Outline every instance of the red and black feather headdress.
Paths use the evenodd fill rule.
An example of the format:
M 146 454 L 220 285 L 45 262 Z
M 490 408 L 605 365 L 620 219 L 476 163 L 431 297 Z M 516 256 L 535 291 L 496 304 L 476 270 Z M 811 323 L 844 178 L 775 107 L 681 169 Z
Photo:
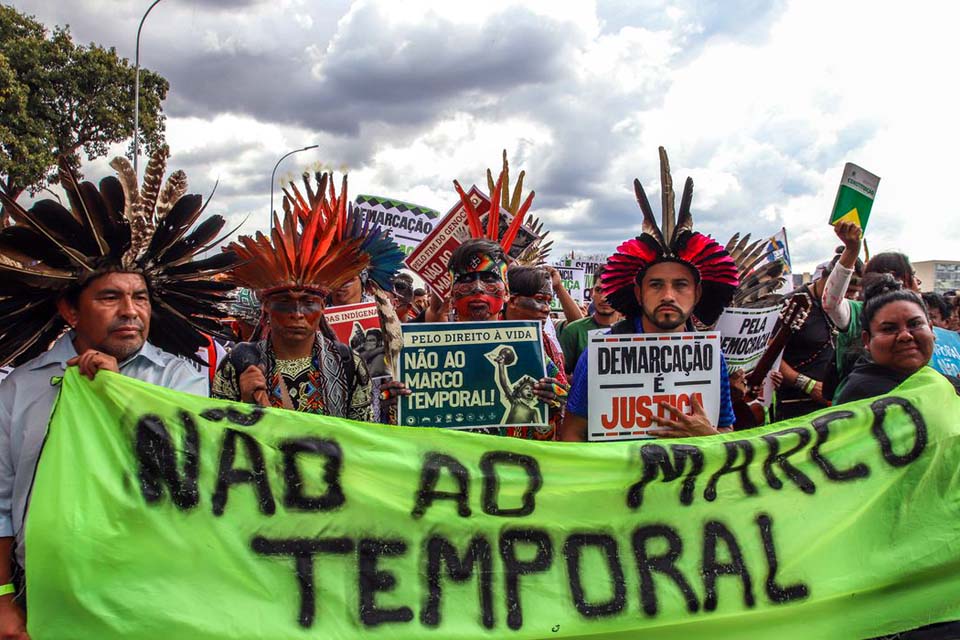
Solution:
M 730 301 L 738 285 L 737 265 L 725 248 L 710 237 L 692 230 L 693 221 L 690 209 L 692 201 L 693 181 L 688 177 L 685 183 L 678 216 L 674 211 L 675 199 L 668 158 L 664 148 L 660 147 L 662 226 L 658 227 L 647 197 L 639 180 L 634 181 L 637 200 L 643 214 L 642 234 L 620 245 L 614 255 L 609 258 L 601 278 L 604 293 L 611 306 L 627 316 L 636 317 L 641 315 L 642 309 L 634 291 L 634 284 L 639 283 L 647 268 L 654 264 L 671 261 L 684 264 L 692 268 L 699 277 L 702 288 L 702 296 L 692 313 L 702 324 L 712 325 Z
M 200 195 L 186 194 L 186 176 L 179 170 L 163 181 L 169 149 L 163 146 L 151 157 L 140 187 L 132 167 L 124 157 L 111 161 L 119 176 L 104 178 L 98 186 L 78 179 L 67 163 L 60 159 L 60 178 L 71 208 L 49 199 L 39 200 L 28 211 L 1 192 L 0 198 L 16 223 L 0 231 L 0 364 L 21 363 L 42 353 L 67 327 L 57 310 L 57 300 L 103 273 L 119 271 L 142 274 L 149 287 L 152 309 L 150 341 L 158 348 L 193 359 L 199 347 L 209 344 L 202 333 L 220 336 L 224 331 L 219 321 L 234 285 L 211 279 L 229 268 L 237 258 L 223 255 L 193 261 L 195 256 L 219 244 L 224 239 L 218 235 L 226 221 L 219 215 L 211 216 L 191 230 L 206 208 Z

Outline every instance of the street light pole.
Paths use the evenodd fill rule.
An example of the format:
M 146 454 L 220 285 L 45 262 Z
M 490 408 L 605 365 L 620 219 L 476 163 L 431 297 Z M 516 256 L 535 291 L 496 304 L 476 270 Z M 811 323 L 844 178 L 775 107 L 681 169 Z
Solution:
M 290 151 L 281 157 L 274 166 L 271 176 L 270 195 L 270 206 L 268 224 L 268 230 L 272 223 L 272 219 L 274 208 L 274 190 L 275 176 L 277 169 L 283 160 L 293 154 L 304 151 L 316 148 L 320 145 L 315 144 Z
M 137 176 L 139 142 L 139 90 L 140 86 L 139 77 L 140 73 L 139 64 L 140 36 L 144 22 L 151 11 L 161 0 L 154 0 L 144 14 L 140 22 L 137 33 L 135 55 L 135 115 L 134 138 L 133 161 L 134 172 Z

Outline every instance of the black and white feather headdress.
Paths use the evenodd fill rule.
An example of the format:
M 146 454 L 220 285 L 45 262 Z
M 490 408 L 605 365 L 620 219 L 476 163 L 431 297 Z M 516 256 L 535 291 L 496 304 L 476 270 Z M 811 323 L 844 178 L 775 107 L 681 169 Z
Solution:
M 219 321 L 234 285 L 212 279 L 239 261 L 233 253 L 218 253 L 206 259 L 194 260 L 194 256 L 220 244 L 224 219 L 218 215 L 210 216 L 190 231 L 206 209 L 201 195 L 186 193 L 188 179 L 178 170 L 162 182 L 169 150 L 164 146 L 150 158 L 141 187 L 132 167 L 125 158 L 115 158 L 110 164 L 119 174 L 102 179 L 98 185 L 78 179 L 65 161 L 60 164 L 61 183 L 69 201 L 69 209 L 52 199 L 39 200 L 28 211 L 1 192 L 0 197 L 16 224 L 0 230 L 0 365 L 24 362 L 42 353 L 67 327 L 57 310 L 57 301 L 66 293 L 80 288 L 93 278 L 108 272 L 129 272 L 142 274 L 149 288 L 152 307 L 150 342 L 163 350 L 191 358 L 207 340 L 202 334 L 219 335 L 224 331 Z

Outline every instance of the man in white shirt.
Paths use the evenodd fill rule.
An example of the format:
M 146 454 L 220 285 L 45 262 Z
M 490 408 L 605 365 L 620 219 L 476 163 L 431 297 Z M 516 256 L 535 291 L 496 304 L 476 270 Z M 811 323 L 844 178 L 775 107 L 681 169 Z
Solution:
M 0 231 L 0 365 L 16 362 L 16 369 L 0 384 L 0 638 L 26 639 L 24 523 L 29 511 L 33 480 L 64 370 L 72 365 L 91 380 L 103 369 L 176 390 L 208 396 L 208 381 L 188 360 L 208 339 L 205 333 L 217 333 L 221 305 L 235 286 L 211 279 L 238 261 L 231 253 L 196 261 L 191 258 L 214 245 L 225 220 L 215 215 L 190 232 L 202 211 L 202 197 L 186 194 L 186 177 L 178 171 L 160 188 L 168 151 L 163 147 L 149 162 L 150 183 L 139 190 L 134 173 L 125 158 L 113 161 L 120 178 L 108 177 L 98 184 L 80 183 L 67 166 L 61 166 L 61 179 L 71 210 L 52 200 L 38 201 L 28 212 L 0 192 L 0 199 L 17 223 Z

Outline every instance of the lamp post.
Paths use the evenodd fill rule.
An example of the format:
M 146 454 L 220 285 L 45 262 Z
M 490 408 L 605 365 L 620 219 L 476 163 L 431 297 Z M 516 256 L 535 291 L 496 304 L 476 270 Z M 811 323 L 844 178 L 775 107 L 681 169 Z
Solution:
M 274 190 L 275 176 L 277 169 L 283 160 L 293 154 L 304 151 L 316 148 L 320 145 L 315 144 L 290 151 L 281 157 L 274 166 L 271 176 L 270 195 L 270 206 L 268 224 L 268 230 L 272 221 L 272 217 L 274 209 L 273 205 L 274 201 Z
M 161 0 L 154 0 L 150 5 L 144 14 L 140 22 L 137 33 L 135 55 L 135 115 L 133 161 L 134 172 L 137 176 L 139 143 L 139 90 L 140 86 L 139 79 L 140 72 L 139 67 L 139 60 L 140 38 L 142 29 L 144 22 L 151 11 Z

